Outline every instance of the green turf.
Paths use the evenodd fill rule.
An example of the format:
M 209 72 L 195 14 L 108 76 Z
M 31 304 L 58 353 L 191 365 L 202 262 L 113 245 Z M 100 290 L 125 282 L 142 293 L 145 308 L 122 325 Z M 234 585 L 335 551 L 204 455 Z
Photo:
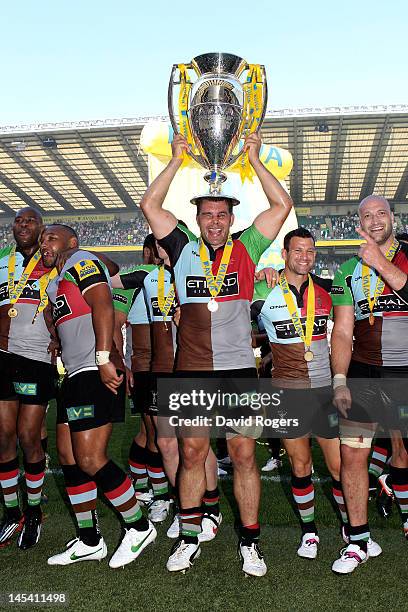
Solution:
M 407 608 L 406 582 L 407 578 L 406 560 L 407 544 L 403 539 L 396 510 L 386 524 L 376 513 L 374 508 L 370 508 L 370 521 L 374 536 L 383 546 L 384 554 L 361 567 L 351 576 L 338 577 L 331 573 L 330 567 L 342 545 L 338 529 L 338 523 L 331 506 L 329 483 L 316 484 L 316 516 L 321 542 L 318 559 L 314 561 L 301 560 L 296 554 L 300 531 L 291 503 L 291 496 L 288 482 L 263 481 L 261 513 L 262 533 L 261 545 L 270 569 L 262 579 L 244 578 L 236 553 L 237 538 L 234 529 L 235 507 L 230 479 L 221 480 L 223 523 L 218 536 L 213 542 L 202 545 L 201 557 L 186 575 L 170 575 L 164 567 L 172 543 L 165 534 L 169 521 L 158 528 L 157 543 L 147 549 L 137 561 L 122 570 L 110 570 L 106 561 L 78 563 L 64 568 L 46 566 L 46 557 L 61 550 L 63 545 L 75 533 L 68 507 L 62 502 L 63 480 L 58 472 L 47 475 L 46 487 L 49 501 L 43 508 L 47 515 L 39 545 L 27 552 L 19 551 L 15 544 L 0 551 L 0 591 L 49 592 L 65 592 L 69 599 L 68 609 L 91 612 L 108 610 L 134 612 L 143 611 L 188 612 L 277 610 L 282 611 L 326 611 L 372 609 L 378 612 Z M 132 434 L 136 430 L 137 420 L 130 417 L 125 425 L 116 426 L 110 447 L 112 456 L 124 466 Z M 121 538 L 119 522 L 111 509 L 100 500 L 98 510 L 101 527 L 111 554 Z M 318 449 L 314 449 L 314 464 L 317 476 L 326 477 L 327 472 Z M 53 468 L 57 468 L 51 410 L 49 417 L 50 450 Z M 258 446 L 259 463 L 263 463 L 267 456 L 265 447 Z M 288 477 L 288 464 L 285 460 L 281 473 Z M 30 611 L 51 608 L 30 605 Z

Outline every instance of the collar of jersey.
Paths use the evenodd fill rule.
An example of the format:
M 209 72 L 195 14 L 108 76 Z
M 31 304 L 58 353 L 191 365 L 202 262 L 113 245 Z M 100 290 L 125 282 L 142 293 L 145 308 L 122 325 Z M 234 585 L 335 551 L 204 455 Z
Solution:
M 207 248 L 209 253 L 209 257 L 211 261 L 215 261 L 216 257 L 216 254 L 219 249 L 223 249 L 226 243 L 226 242 L 215 249 L 201 236 L 201 238 L 203 242 Z

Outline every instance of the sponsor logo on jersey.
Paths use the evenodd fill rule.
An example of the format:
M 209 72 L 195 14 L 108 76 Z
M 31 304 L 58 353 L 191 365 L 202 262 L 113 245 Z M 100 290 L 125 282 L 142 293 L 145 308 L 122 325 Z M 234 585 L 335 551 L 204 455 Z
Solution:
M 408 304 L 404 301 L 396 294 L 380 295 L 373 310 L 375 312 L 408 312 Z M 363 315 L 369 315 L 369 309 L 367 300 L 363 299 L 358 302 L 358 305 Z
M 38 283 L 36 279 L 28 280 L 24 289 L 19 299 L 24 299 L 39 300 L 39 287 Z M 9 299 L 8 286 L 7 282 L 0 285 L 0 302 L 4 301 Z
M 210 297 L 210 293 L 207 286 L 206 280 L 204 276 L 196 276 L 190 275 L 186 277 L 186 296 L 189 298 L 206 297 Z M 239 294 L 238 272 L 234 272 L 226 275 L 219 295 L 220 297 L 225 296 L 231 296 Z
M 273 322 L 277 339 L 285 340 L 287 339 L 298 338 L 298 335 L 292 321 L 290 320 L 283 321 L 279 321 Z M 314 322 L 313 335 L 316 336 L 325 335 L 327 330 L 327 322 L 328 316 L 316 316 Z M 305 331 L 306 320 L 306 316 L 301 318 L 302 325 Z
M 340 286 L 335 286 L 334 284 L 331 288 L 331 294 L 336 295 L 344 295 L 344 287 Z
M 67 413 L 68 421 L 75 421 L 88 418 L 94 418 L 94 405 L 84 405 L 86 406 L 72 407 L 67 408 Z
M 153 314 L 153 317 L 157 317 L 161 319 L 163 318 L 163 315 L 159 307 L 158 302 L 158 298 L 156 297 L 152 297 L 150 301 L 151 301 L 151 306 Z M 173 303 L 169 312 L 168 317 L 172 317 L 175 311 L 176 306 L 173 301 Z
M 119 294 L 113 294 L 113 301 L 119 302 L 125 304 L 127 304 L 128 300 L 127 297 Z
M 64 317 L 73 313 L 68 303 L 66 295 L 62 293 L 62 295 L 57 296 L 53 309 L 53 318 L 55 322 Z
M 74 268 L 77 272 L 81 281 L 93 275 L 100 274 L 100 270 L 94 261 L 90 260 L 83 260 L 75 264 Z
M 37 394 L 37 383 L 25 383 L 13 382 L 13 385 L 16 393 L 22 395 L 26 395 L 33 396 Z

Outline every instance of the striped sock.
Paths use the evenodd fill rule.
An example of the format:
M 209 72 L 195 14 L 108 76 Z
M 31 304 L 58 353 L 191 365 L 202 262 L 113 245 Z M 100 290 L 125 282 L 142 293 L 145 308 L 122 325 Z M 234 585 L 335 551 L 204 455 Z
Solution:
M 335 501 L 337 505 L 340 515 L 342 524 L 344 525 L 348 524 L 348 517 L 343 494 L 342 486 L 341 482 L 336 480 L 332 477 L 332 494 Z
M 206 490 L 202 500 L 203 506 L 203 513 L 215 515 L 218 516 L 220 511 L 219 506 L 219 490 L 217 486 L 215 489 L 210 491 Z
M 350 544 L 354 544 L 359 546 L 363 551 L 367 553 L 367 543 L 370 537 L 370 532 L 368 523 L 363 525 L 357 526 L 349 526 L 349 532 Z
M 100 534 L 96 512 L 97 496 L 97 487 L 95 482 L 76 465 L 62 465 L 66 489 L 78 526 L 80 540 L 89 546 L 96 546 L 100 539 Z
M 195 508 L 182 509 L 180 510 L 181 528 L 181 537 L 185 542 L 197 544 L 198 542 L 198 535 L 201 531 L 202 509 L 199 507 L 193 507 Z
M 388 457 L 390 454 L 390 440 L 386 439 L 378 438 L 374 447 L 372 453 L 368 470 L 370 475 L 377 479 L 383 472 L 387 462 Z
M 45 475 L 45 457 L 38 462 L 33 463 L 27 462 L 24 458 L 24 465 L 28 504 L 30 507 L 39 506 L 41 501 L 41 493 Z
M 20 516 L 21 514 L 19 506 L 18 491 L 19 465 L 17 457 L 8 462 L 0 463 L 0 484 L 3 495 L 4 501 L 8 515 L 16 516 Z
M 404 526 L 404 530 L 405 534 L 408 534 L 408 468 L 400 468 L 390 465 L 390 473 L 392 481 L 392 486 L 396 500 L 399 506 Z
M 133 440 L 130 448 L 128 461 L 134 485 L 136 491 L 141 492 L 148 491 L 149 487 L 148 480 L 148 475 L 146 467 L 146 457 L 145 448 L 140 446 Z
M 317 534 L 317 529 L 314 520 L 314 486 L 311 479 L 311 474 L 304 477 L 297 477 L 292 473 L 292 493 L 300 515 L 302 531 L 304 533 L 313 533 Z
M 134 490 L 130 479 L 125 474 L 113 461 L 109 460 L 94 476 L 94 480 L 106 497 L 121 515 L 125 523 L 125 528 L 134 528 L 141 531 L 148 529 L 148 521 L 142 516 L 142 512 L 136 499 Z
M 245 525 L 241 524 L 239 529 L 240 537 L 240 544 L 247 546 L 251 546 L 255 542 L 256 544 L 259 540 L 260 534 L 260 524 L 258 523 L 249 525 Z
M 150 450 L 146 448 L 146 464 L 147 470 L 152 487 L 153 490 L 154 500 L 162 499 L 167 500 L 169 499 L 169 484 L 165 473 L 161 454 Z

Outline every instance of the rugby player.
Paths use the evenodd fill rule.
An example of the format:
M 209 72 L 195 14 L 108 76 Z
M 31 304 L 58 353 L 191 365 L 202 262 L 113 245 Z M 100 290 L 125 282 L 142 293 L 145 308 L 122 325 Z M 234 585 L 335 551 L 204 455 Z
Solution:
M 141 202 L 141 207 L 157 239 L 169 255 L 174 272 L 176 287 L 181 308 L 176 369 L 179 376 L 198 378 L 206 376 L 229 379 L 234 377 L 247 378 L 257 376 L 252 346 L 249 307 L 252 299 L 255 267 L 262 254 L 276 236 L 292 206 L 292 199 L 259 159 L 261 140 L 259 134 L 252 134 L 246 138 L 244 147 L 271 207 L 257 216 L 251 227 L 230 237 L 230 230 L 234 220 L 233 206 L 239 203 L 236 198 L 229 196 L 201 196 L 191 200 L 197 207 L 197 222 L 202 236 L 199 240 L 186 229 L 177 225 L 177 219 L 162 206 L 169 188 L 181 165 L 184 151 L 188 152 L 188 144 L 181 134 L 176 136 L 172 144 L 172 158 L 167 166 L 148 188 Z M 201 501 L 206 488 L 205 463 L 209 448 L 209 437 L 185 437 L 180 440 L 179 490 L 182 526 L 180 538 L 174 546 L 167 563 L 168 571 L 186 571 L 200 554 L 199 536 L 202 516 Z M 260 577 L 266 573 L 266 565 L 258 543 L 260 531 L 258 520 L 260 481 L 255 459 L 255 440 L 238 435 L 228 439 L 228 450 L 234 466 L 234 493 L 238 503 L 241 522 L 239 550 L 243 572 Z
M 95 255 L 78 249 L 78 241 L 75 231 L 67 226 L 55 224 L 46 228 L 41 235 L 41 252 L 43 263 L 47 268 L 53 268 L 60 252 L 74 249 L 54 280 L 50 284 L 47 291 L 53 306 L 53 316 L 61 343 L 62 359 L 67 373 L 58 407 L 58 424 L 68 423 L 69 429 L 65 425 L 65 441 L 64 474 L 66 481 L 71 480 L 69 495 L 77 520 L 81 537 L 71 541 L 65 551 L 48 559 L 49 565 L 64 565 L 85 560 L 100 560 L 107 555 L 106 545 L 99 533 L 93 509 L 98 487 L 123 518 L 125 531 L 122 541 L 108 563 L 111 568 L 121 567 L 135 560 L 149 543 L 155 540 L 157 533 L 152 523 L 143 517 L 130 480 L 124 473 L 106 454 L 116 408 L 115 397 L 123 378 L 110 360 L 113 335 L 114 315 L 108 275 L 105 268 Z
M 282 254 L 285 265 L 277 285 L 269 289 L 265 280 L 255 284 L 254 300 L 251 309 L 253 317 L 260 317 L 268 336 L 272 351 L 273 370 L 272 375 L 273 385 L 284 390 L 279 408 L 285 411 L 289 418 L 298 417 L 299 427 L 290 427 L 283 432 L 277 431 L 277 435 L 282 435 L 284 445 L 290 459 L 292 470 L 292 493 L 301 520 L 302 536 L 297 553 L 302 558 L 315 559 L 318 551 L 319 537 L 314 518 L 314 487 L 312 481 L 312 460 L 309 434 L 314 434 L 322 450 L 326 464 L 332 476 L 332 493 L 340 514 L 343 536 L 347 537 L 347 516 L 340 481 L 340 454 L 336 413 L 332 403 L 330 359 L 327 337 L 327 323 L 332 307 L 330 294 L 331 282 L 310 273 L 315 264 L 316 254 L 314 236 L 306 229 L 301 227 L 286 234 Z
M 350 523 L 350 543 L 333 565 L 333 571 L 340 574 L 349 574 L 372 555 L 366 546 L 370 536 L 367 510 L 369 482 L 367 468 L 367 459 L 378 422 L 390 433 L 392 444 L 392 457 L 390 468 L 394 493 L 402 514 L 405 534 L 408 530 L 408 464 L 407 441 L 402 438 L 398 416 L 398 404 L 406 403 L 406 387 L 401 380 L 408 377 L 408 350 L 406 341 L 408 328 L 408 245 L 395 239 L 393 231 L 393 216 L 388 202 L 384 197 L 372 195 L 364 199 L 359 205 L 360 235 L 365 239 L 357 255 L 340 266 L 333 281 L 332 294 L 334 309 L 334 326 L 332 336 L 332 356 L 334 401 L 341 415 L 340 428 L 342 465 L 341 477 Z M 369 383 L 362 385 L 361 380 L 349 391 L 354 379 L 381 379 L 382 391 L 370 392 Z M 358 387 L 364 387 L 361 394 Z
M 50 271 L 41 260 L 38 241 L 42 226 L 42 216 L 32 208 L 28 207 L 17 211 L 13 225 L 13 232 L 16 244 L 7 246 L 0 251 L 0 475 L 0 482 L 6 509 L 0 528 L 0 546 L 10 543 L 13 534 L 20 532 L 17 543 L 21 549 L 28 549 L 38 542 L 41 530 L 42 514 L 40 503 L 45 471 L 45 454 L 41 444 L 41 429 L 48 401 L 55 397 L 56 368 L 52 361 L 55 332 L 47 305 L 46 287 Z M 20 508 L 18 491 L 19 465 L 17 455 L 17 438 L 23 453 L 27 502 L 23 517 Z

